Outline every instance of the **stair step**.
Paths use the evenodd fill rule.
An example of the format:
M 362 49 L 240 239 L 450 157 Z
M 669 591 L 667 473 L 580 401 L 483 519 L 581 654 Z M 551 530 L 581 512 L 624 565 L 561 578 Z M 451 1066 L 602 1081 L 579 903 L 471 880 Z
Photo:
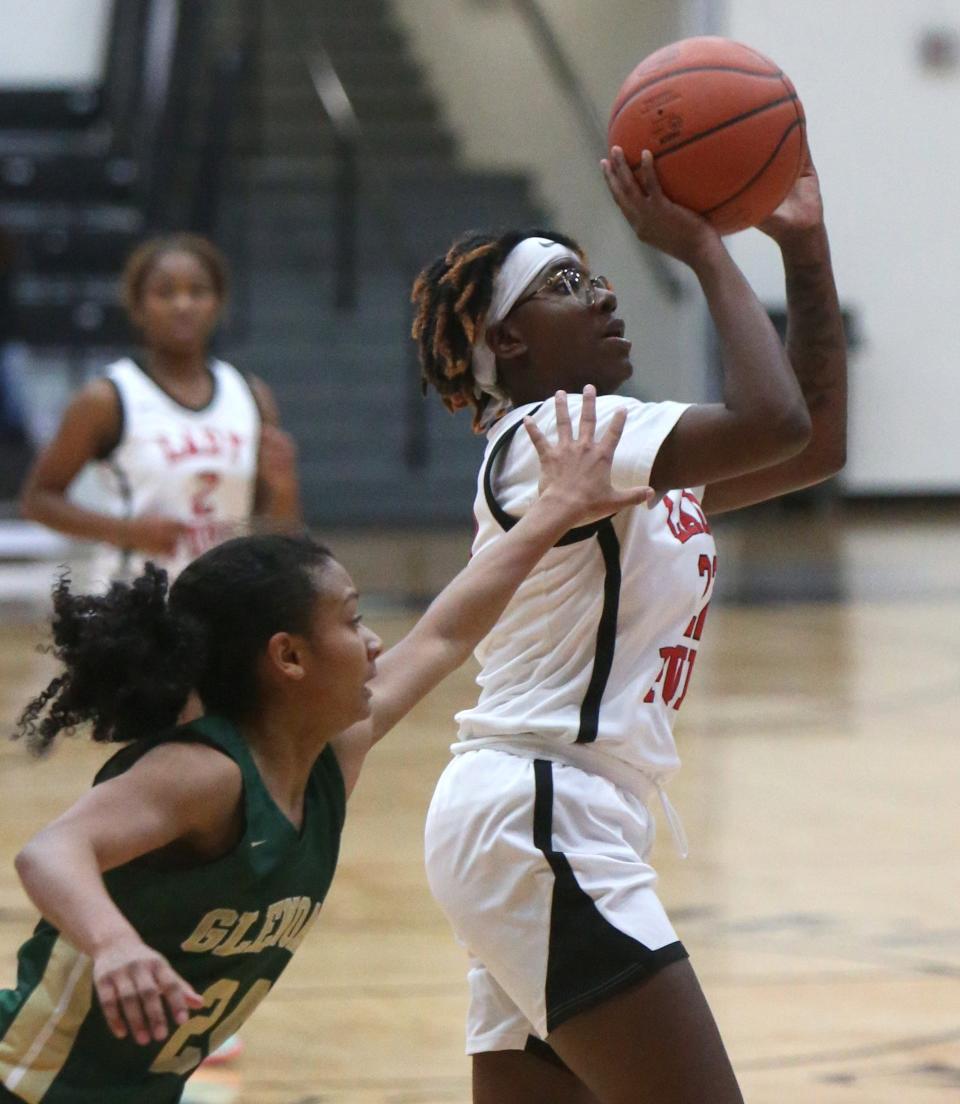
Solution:
M 329 187 L 336 178 L 339 160 L 333 153 L 257 156 L 243 158 L 235 171 L 235 179 L 253 187 L 287 189 L 294 187 Z M 391 172 L 398 169 L 410 174 L 422 171 L 429 172 L 449 163 L 449 157 L 440 154 L 396 150 L 391 153 L 390 164 Z M 378 169 L 378 158 L 362 156 L 359 161 L 361 175 Z
M 98 126 L 78 131 L 53 127 L 0 129 L 0 149 L 5 157 L 21 156 L 28 157 L 69 156 L 94 158 L 107 156 L 110 152 L 112 136 L 109 127 Z
M 407 49 L 407 41 L 403 32 L 397 27 L 381 20 L 301 20 L 294 24 L 285 23 L 266 26 L 261 44 L 262 52 L 294 49 L 307 54 L 312 47 L 322 48 L 336 60 L 337 53 L 342 50 L 357 51 L 374 51 L 393 54 L 401 53 Z
M 70 89 L 4 89 L 0 94 L 0 129 L 50 128 L 72 128 L 87 127 L 97 118 L 102 108 L 102 91 L 94 86 L 82 86 Z
M 273 0 L 273 2 L 254 9 L 262 12 L 262 19 L 269 23 L 280 19 L 296 17 L 297 21 L 312 19 L 335 18 L 389 19 L 392 15 L 392 0 L 349 0 L 349 4 L 339 3 L 334 0 L 311 0 L 307 3 L 301 2 L 291 3 L 291 0 Z M 231 24 L 245 25 L 245 6 L 234 1 L 233 3 L 223 3 L 215 5 L 211 13 L 211 19 L 217 26 Z
M 57 303 L 18 303 L 16 308 L 17 332 L 19 339 L 36 346 L 78 346 L 128 343 L 133 336 L 124 311 L 119 305 L 96 300 L 80 300 Z
M 9 154 L 0 157 L 0 198 L 14 198 L 27 197 L 42 199 L 101 200 L 132 198 L 138 182 L 138 168 L 136 162 L 126 157 L 103 157 L 84 154 Z
M 348 45 L 344 44 L 329 54 L 336 73 L 350 93 L 352 84 L 375 85 L 382 81 L 391 84 L 418 85 L 423 79 L 419 66 L 408 56 L 393 50 L 355 43 Z M 294 52 L 287 48 L 266 46 L 259 54 L 258 61 L 265 83 L 271 83 L 275 79 L 286 79 L 290 73 L 306 70 L 309 79 L 311 58 L 309 44 L 305 41 L 300 49 Z
M 406 158 L 418 156 L 450 157 L 455 149 L 452 137 L 431 121 L 406 118 L 401 120 L 369 119 L 361 123 L 361 140 L 365 145 L 369 156 L 380 158 L 396 155 Z M 274 122 L 264 126 L 257 136 L 252 136 L 258 152 L 267 157 L 337 158 L 339 147 L 337 133 L 318 107 L 315 112 L 305 113 L 301 118 L 289 118 L 284 122 Z M 195 132 L 193 138 L 199 140 L 199 134 Z
M 378 117 L 437 118 L 438 106 L 435 98 L 426 88 L 399 83 L 389 88 L 379 84 L 361 85 L 351 96 L 351 102 L 360 120 L 369 116 Z M 292 76 L 288 82 L 277 82 L 262 89 L 262 104 L 255 93 L 247 92 L 238 97 L 236 108 L 238 118 L 256 117 L 258 110 L 266 122 L 300 113 L 314 113 L 323 112 L 316 91 L 305 72 L 300 76 Z
M 142 228 L 143 216 L 138 207 L 127 204 L 81 204 L 60 202 L 56 203 L 21 199 L 12 201 L 0 202 L 0 221 L 5 227 L 24 232 L 52 228 L 78 228 L 101 231 L 134 232 Z
M 19 267 L 41 273 L 66 272 L 116 273 L 144 231 L 144 220 L 141 212 L 133 206 L 101 206 L 89 207 L 19 201 L 0 204 L 0 221 L 17 243 Z
M 384 375 L 386 366 L 394 364 L 402 371 L 405 364 L 406 351 L 403 330 L 398 337 L 377 335 L 358 339 L 356 329 L 345 327 L 343 348 L 335 349 L 322 346 L 316 341 L 303 339 L 299 334 L 293 334 L 281 345 L 274 339 L 256 334 L 246 341 L 224 341 L 224 356 L 229 360 L 236 360 L 238 366 L 274 382 L 284 379 L 298 379 L 306 385 L 318 373 L 335 371 L 347 378 L 356 379 Z

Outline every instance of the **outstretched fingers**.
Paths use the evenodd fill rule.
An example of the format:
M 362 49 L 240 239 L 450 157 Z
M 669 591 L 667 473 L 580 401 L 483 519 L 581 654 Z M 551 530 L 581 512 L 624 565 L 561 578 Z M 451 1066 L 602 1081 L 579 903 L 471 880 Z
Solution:
M 612 456 L 622 436 L 627 418 L 627 410 L 621 407 L 614 412 L 609 426 L 600 441 L 600 445 L 606 456 Z
M 542 464 L 550 456 L 551 446 L 547 439 L 530 416 L 523 417 L 523 425 L 531 440 L 537 452 Z
M 551 442 L 529 416 L 524 419 L 524 426 L 539 456 L 541 473 L 540 486 L 541 496 L 550 493 L 555 502 L 561 502 L 569 513 L 571 524 L 582 524 L 608 517 L 623 509 L 649 501 L 653 494 L 649 487 L 637 487 L 621 490 L 614 487 L 612 481 L 612 466 L 615 451 L 622 437 L 628 412 L 624 407 L 613 412 L 608 426 L 600 438 L 596 436 L 597 414 L 596 387 L 587 384 L 583 389 L 577 438 L 572 436 L 567 396 L 563 391 L 556 394 L 557 440 Z
M 594 385 L 588 383 L 583 390 L 578 435 L 577 439 L 580 444 L 593 442 L 595 437 L 596 421 L 596 389 Z
M 566 391 L 560 390 L 555 393 L 555 411 L 559 443 L 572 441 L 572 428 Z

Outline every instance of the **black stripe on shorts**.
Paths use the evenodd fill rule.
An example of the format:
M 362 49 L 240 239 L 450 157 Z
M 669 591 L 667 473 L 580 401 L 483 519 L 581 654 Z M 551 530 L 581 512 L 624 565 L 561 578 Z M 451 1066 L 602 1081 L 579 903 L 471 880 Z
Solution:
M 580 887 L 566 856 L 552 847 L 553 765 L 549 760 L 536 759 L 535 764 L 534 844 L 545 856 L 554 874 L 545 993 L 548 1033 L 567 1020 L 638 981 L 652 976 L 668 964 L 689 957 L 680 940 L 652 950 L 615 927 L 600 913 L 591 897 Z

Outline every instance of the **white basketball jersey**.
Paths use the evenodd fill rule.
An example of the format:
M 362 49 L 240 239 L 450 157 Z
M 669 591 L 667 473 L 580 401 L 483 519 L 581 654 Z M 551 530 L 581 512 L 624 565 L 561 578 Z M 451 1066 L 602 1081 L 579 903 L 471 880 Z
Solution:
M 490 635 L 478 647 L 480 697 L 475 707 L 459 713 L 459 752 L 486 745 L 565 760 L 605 776 L 645 797 L 653 779 L 658 785 L 680 766 L 671 729 L 690 685 L 716 572 L 715 545 L 696 494 L 689 489 L 667 492 L 652 508 L 644 505 L 622 511 L 611 519 L 572 531 L 544 557 L 520 587 Z M 539 461 L 521 421 L 529 413 L 548 438 L 556 439 L 555 405 L 550 401 L 513 410 L 492 429 L 478 483 L 474 553 L 498 538 L 538 495 Z M 679 403 L 644 403 L 616 395 L 597 399 L 597 436 L 605 432 L 616 409 L 626 407 L 629 416 L 614 460 L 613 481 L 619 488 L 647 484 L 658 449 L 687 407 Z M 581 396 L 568 397 L 573 423 L 578 425 Z
M 122 424 L 121 437 L 114 451 L 95 466 L 108 509 L 117 516 L 159 515 L 186 523 L 188 530 L 174 555 L 167 559 L 105 547 L 95 558 L 94 582 L 128 578 L 140 572 L 148 558 L 167 569 L 172 580 L 193 558 L 226 539 L 248 531 L 254 497 L 261 418 L 250 386 L 237 369 L 223 361 L 210 361 L 214 392 L 208 404 L 200 410 L 184 406 L 166 392 L 129 357 L 110 364 L 104 374 L 114 384 L 120 400 Z

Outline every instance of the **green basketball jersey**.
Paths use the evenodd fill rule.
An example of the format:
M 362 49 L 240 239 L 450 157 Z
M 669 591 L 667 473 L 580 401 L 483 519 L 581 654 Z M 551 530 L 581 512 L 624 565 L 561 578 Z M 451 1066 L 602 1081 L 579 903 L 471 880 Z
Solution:
M 119 1041 L 109 1032 L 92 985 L 92 960 L 71 947 L 54 927 L 42 920 L 19 952 L 17 989 L 0 991 L 0 1085 L 30 1104 L 171 1104 L 179 1100 L 187 1077 L 207 1054 L 238 1029 L 268 992 L 316 919 L 334 873 L 345 810 L 345 789 L 334 752 L 327 746 L 312 771 L 306 794 L 303 827 L 299 833 L 272 800 L 243 738 L 231 723 L 209 716 L 164 736 L 161 740 L 200 741 L 220 749 L 239 764 L 244 782 L 244 836 L 230 853 L 208 864 L 185 870 L 158 870 L 140 858 L 103 875 L 110 895 L 147 945 L 157 950 L 205 999 L 205 1005 L 165 1041 L 140 1046 L 128 1038 Z M 121 774 L 160 740 L 126 746 L 100 770 L 96 783 Z

